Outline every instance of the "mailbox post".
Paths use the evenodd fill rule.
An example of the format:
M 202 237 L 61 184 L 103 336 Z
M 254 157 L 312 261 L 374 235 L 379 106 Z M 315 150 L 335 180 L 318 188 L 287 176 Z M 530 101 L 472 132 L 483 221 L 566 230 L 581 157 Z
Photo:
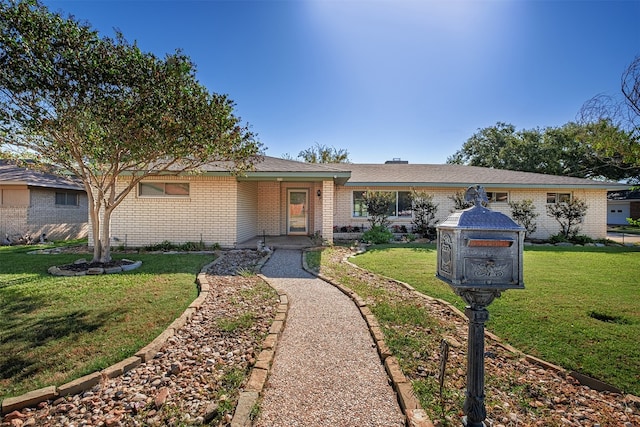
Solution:
M 451 214 L 446 220 L 437 227 L 437 277 L 447 283 L 467 304 L 465 314 L 469 320 L 467 367 L 467 391 L 463 409 L 465 414 L 463 425 L 469 427 L 484 427 L 486 415 L 484 399 L 484 324 L 489 318 L 489 313 L 486 307 L 506 289 L 524 289 L 523 276 L 523 250 L 525 229 L 503 214 L 483 207 L 482 202 L 488 200 L 482 186 L 473 186 L 468 189 L 465 196 L 466 200 L 474 202 L 474 207 Z

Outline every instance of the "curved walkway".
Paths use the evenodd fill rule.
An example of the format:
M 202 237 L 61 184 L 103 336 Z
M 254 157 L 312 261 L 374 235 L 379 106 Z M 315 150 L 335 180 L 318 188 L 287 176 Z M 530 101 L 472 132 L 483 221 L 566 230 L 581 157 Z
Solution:
M 264 388 L 260 414 L 254 425 L 258 427 L 331 426 L 405 426 L 405 420 L 365 322 L 358 309 L 349 297 L 333 286 L 303 270 L 300 250 L 277 249 L 260 272 L 275 289 L 288 294 L 289 308 L 286 324 L 279 341 L 268 381 Z

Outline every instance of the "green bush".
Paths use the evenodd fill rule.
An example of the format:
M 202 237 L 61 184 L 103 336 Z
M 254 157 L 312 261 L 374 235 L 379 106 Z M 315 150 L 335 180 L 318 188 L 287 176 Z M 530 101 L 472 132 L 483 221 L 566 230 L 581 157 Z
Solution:
M 549 242 L 553 244 L 558 243 L 562 243 L 569 242 L 569 240 L 564 234 L 560 233 L 556 234 L 555 234 L 549 237 Z
M 363 241 L 374 244 L 379 244 L 390 243 L 388 242 L 394 238 L 393 233 L 385 227 L 379 226 L 373 226 L 372 228 L 363 233 L 362 238 Z
M 579 244 L 583 245 L 589 243 L 594 243 L 594 239 L 588 236 L 584 235 L 576 235 L 570 239 L 571 242 L 575 244 Z

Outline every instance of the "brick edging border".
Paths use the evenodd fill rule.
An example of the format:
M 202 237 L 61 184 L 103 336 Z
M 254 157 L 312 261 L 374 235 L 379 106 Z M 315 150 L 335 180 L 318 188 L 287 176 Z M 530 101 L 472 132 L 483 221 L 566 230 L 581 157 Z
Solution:
M 361 315 L 365 321 L 376 346 L 380 359 L 384 366 L 393 388 L 396 393 L 398 402 L 402 411 L 406 418 L 406 425 L 410 427 L 433 427 L 433 423 L 429 418 L 426 412 L 421 406 L 419 401 L 413 392 L 413 388 L 411 383 L 402 372 L 397 359 L 391 352 L 384 339 L 384 335 L 375 317 L 365 301 L 357 295 L 354 291 L 332 279 L 310 269 L 307 264 L 304 252 L 319 250 L 323 248 L 315 248 L 303 251 L 302 263 L 305 270 L 311 274 L 332 285 L 337 288 L 352 300 L 360 311 Z M 344 261 L 353 266 L 345 257 Z

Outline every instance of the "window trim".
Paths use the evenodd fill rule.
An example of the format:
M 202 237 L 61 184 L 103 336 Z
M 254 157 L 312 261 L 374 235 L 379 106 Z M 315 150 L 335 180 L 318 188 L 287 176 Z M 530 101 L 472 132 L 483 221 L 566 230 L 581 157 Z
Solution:
M 137 197 L 142 198 L 190 198 L 190 182 L 186 182 L 166 181 L 148 181 L 144 182 L 138 182 Z M 173 185 L 177 185 L 179 184 L 186 185 L 187 194 L 166 194 L 166 187 L 168 184 Z M 142 189 L 143 185 L 152 185 L 157 187 L 162 186 L 162 193 L 154 194 L 142 194 Z
M 54 200 L 54 205 L 58 207 L 79 206 L 79 192 L 63 191 L 55 191 Z M 58 199 L 59 195 L 64 195 L 64 203 L 58 203 Z M 72 203 L 68 203 L 70 197 L 73 197 Z
M 573 193 L 571 192 L 547 192 L 546 195 L 546 204 L 549 205 L 557 203 L 565 203 L 570 202 L 573 198 Z M 553 195 L 554 201 L 549 201 L 550 199 L 550 195 Z M 561 200 L 563 196 L 568 196 L 567 200 Z
M 488 203 L 509 203 L 510 197 L 510 193 L 507 191 L 495 191 L 491 190 L 493 191 L 486 191 L 487 196 L 488 200 Z M 499 194 L 505 194 L 506 196 L 506 200 L 497 200 L 496 197 Z

